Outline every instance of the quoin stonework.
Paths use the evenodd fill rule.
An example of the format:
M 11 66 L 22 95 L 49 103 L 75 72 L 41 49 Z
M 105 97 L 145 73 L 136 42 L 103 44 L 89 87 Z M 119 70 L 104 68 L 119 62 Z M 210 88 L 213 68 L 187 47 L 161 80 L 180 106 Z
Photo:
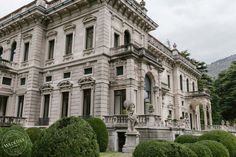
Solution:
M 152 138 L 173 140 L 176 135 L 194 130 L 199 131 L 212 124 L 210 96 L 205 92 L 199 92 L 197 81 L 201 74 L 194 65 L 180 55 L 175 45 L 171 48 L 166 46 L 149 33 L 158 28 L 158 24 L 148 17 L 144 1 L 138 2 L 134 0 L 54 0 L 47 2 L 40 0 L 36 0 L 0 19 L 0 126 L 7 126 L 13 123 L 19 123 L 27 127 L 48 126 L 63 117 L 76 116 L 93 116 L 103 119 L 109 132 L 109 146 L 111 150 L 120 151 L 125 142 L 125 133 L 127 129 L 127 110 L 124 106 L 124 100 L 134 103 L 137 122 L 135 128 L 140 134 L 140 141 Z

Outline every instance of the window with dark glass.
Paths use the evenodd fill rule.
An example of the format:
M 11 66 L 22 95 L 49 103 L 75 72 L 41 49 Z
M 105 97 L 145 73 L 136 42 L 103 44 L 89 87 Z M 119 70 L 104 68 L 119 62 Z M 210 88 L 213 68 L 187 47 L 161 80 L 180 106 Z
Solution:
M 187 92 L 189 92 L 189 80 L 188 79 L 186 80 Z
M 93 48 L 93 41 L 94 31 L 94 27 L 92 26 L 87 28 L 86 29 L 86 49 L 90 49 Z
M 18 99 L 18 104 L 17 113 L 17 117 L 22 117 L 23 115 L 24 99 L 24 96 L 19 96 Z
M 62 95 L 62 108 L 61 115 L 62 119 L 63 117 L 67 117 L 68 115 L 69 100 L 69 92 L 63 92 Z
M 115 115 L 126 114 L 126 108 L 124 106 L 124 102 L 126 99 L 126 90 L 118 90 L 114 91 L 114 113 Z
M 10 87 L 12 79 L 11 78 L 3 77 L 2 82 L 2 84 L 7 85 L 9 85 Z
M 116 48 L 120 46 L 120 35 L 116 33 L 114 33 L 114 47 Z
M 7 107 L 8 96 L 0 96 L 0 116 L 5 116 L 6 115 L 6 111 Z
M 148 75 L 145 76 L 145 80 L 144 91 L 145 89 L 144 96 L 144 112 L 145 114 L 149 113 L 149 108 L 148 104 L 151 104 L 152 102 L 152 93 L 151 95 L 152 91 L 152 85 L 151 80 Z
M 49 43 L 48 54 L 48 58 L 49 60 L 53 59 L 54 55 L 54 52 L 55 40 L 50 40 Z
M 20 85 L 25 85 L 26 83 L 26 78 L 21 78 L 20 81 Z
M 180 77 L 180 89 L 183 90 L 183 79 L 181 74 Z
M 50 99 L 50 95 L 44 95 L 44 100 L 43 113 L 43 118 L 48 118 L 49 114 L 49 109 Z
M 183 111 L 182 113 L 182 118 L 186 117 L 185 116 L 185 113 Z
M 15 52 L 17 45 L 18 44 L 14 41 L 11 47 L 11 50 L 10 61 L 13 61 L 14 60 L 14 56 L 16 52 Z
M 29 42 L 28 42 L 24 44 L 24 56 L 23 61 L 28 61 L 29 51 Z
M 193 81 L 192 85 L 192 89 L 194 93 L 195 91 L 195 83 Z
M 124 45 L 126 45 L 130 44 L 131 40 L 130 34 L 128 30 L 127 29 L 124 33 Z
M 116 74 L 117 76 L 125 74 L 124 73 L 124 71 L 123 66 L 118 66 L 120 67 L 116 67 Z
M 171 119 L 172 117 L 172 110 L 169 110 L 169 115 Z
M 72 54 L 72 50 L 73 40 L 73 33 L 66 35 L 66 55 Z
M 90 116 L 91 112 L 90 113 L 91 107 L 91 89 L 87 89 L 83 90 L 83 116 Z
M 3 51 L 3 47 L 0 47 L 0 60 L 2 57 Z
M 64 78 L 70 78 L 71 76 L 71 72 L 68 72 L 64 73 Z
M 46 76 L 46 82 L 48 82 L 52 81 L 52 76 Z
M 168 88 L 170 88 L 170 75 L 168 75 L 167 77 L 168 81 L 167 79 L 168 83 Z
M 85 75 L 92 74 L 92 68 L 86 68 L 85 70 L 84 68 L 84 73 Z
M 184 106 L 184 101 L 181 102 L 182 106 Z

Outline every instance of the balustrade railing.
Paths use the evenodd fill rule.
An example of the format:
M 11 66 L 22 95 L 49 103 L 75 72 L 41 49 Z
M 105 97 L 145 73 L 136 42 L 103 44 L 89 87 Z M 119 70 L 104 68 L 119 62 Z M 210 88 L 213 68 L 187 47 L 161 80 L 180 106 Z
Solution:
M 236 126 L 232 126 L 222 125 L 207 125 L 209 126 L 204 126 L 206 127 L 202 130 L 206 131 L 219 130 L 221 130 L 231 132 L 232 132 L 236 133 Z
M 0 58 L 0 68 L 15 68 L 17 64 L 18 63 L 11 62 L 11 61 Z
M 0 127 L 9 127 L 13 125 L 21 125 L 23 126 L 25 124 L 26 120 L 26 118 L 17 117 L 5 116 L 0 116 Z

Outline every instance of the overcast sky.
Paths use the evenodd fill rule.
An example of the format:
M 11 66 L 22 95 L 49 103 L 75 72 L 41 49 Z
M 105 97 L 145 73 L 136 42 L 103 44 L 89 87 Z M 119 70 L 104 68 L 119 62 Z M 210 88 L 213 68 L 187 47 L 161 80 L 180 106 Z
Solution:
M 209 63 L 236 53 L 236 0 L 146 0 L 146 6 L 148 10 L 148 15 L 155 21 L 159 24 L 159 28 L 156 31 L 152 32 L 159 40 L 166 44 L 168 40 L 172 42 L 177 44 L 179 50 L 189 50 L 194 58 L 205 61 Z M 33 0 L 0 0 L 0 17 L 5 15 L 27 3 L 31 2 Z

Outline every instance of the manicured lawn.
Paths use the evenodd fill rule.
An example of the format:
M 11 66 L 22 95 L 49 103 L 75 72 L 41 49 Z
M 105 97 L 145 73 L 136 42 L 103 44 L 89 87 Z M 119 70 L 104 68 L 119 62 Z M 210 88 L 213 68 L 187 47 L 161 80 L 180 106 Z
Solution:
M 132 154 L 121 153 L 113 152 L 108 152 L 104 153 L 102 153 L 101 152 L 100 157 L 132 157 Z

